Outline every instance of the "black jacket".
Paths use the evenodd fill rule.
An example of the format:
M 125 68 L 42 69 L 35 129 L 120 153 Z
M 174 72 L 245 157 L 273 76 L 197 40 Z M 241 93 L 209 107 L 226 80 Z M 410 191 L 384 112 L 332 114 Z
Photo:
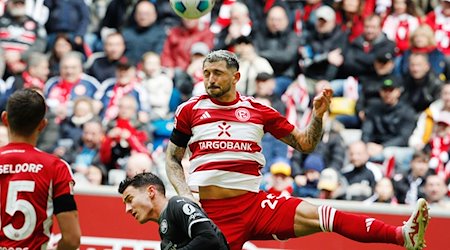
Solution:
M 344 53 L 344 62 L 340 69 L 340 77 L 345 78 L 349 76 L 353 76 L 360 77 L 367 75 L 374 75 L 376 74 L 373 63 L 374 63 L 377 54 L 383 51 L 387 53 L 395 54 L 395 43 L 387 38 L 384 33 L 374 40 L 371 45 L 371 49 L 366 53 L 364 50 L 364 48 L 367 43 L 362 36 L 357 37 L 353 42 L 349 45 Z
M 408 140 L 414 129 L 416 124 L 415 113 L 414 109 L 409 105 L 400 101 L 395 106 L 389 106 L 384 103 L 376 104 L 369 107 L 366 112 L 366 118 L 362 125 L 362 140 L 365 142 L 372 142 L 380 144 L 386 147 L 391 146 L 406 147 L 408 144 Z
M 309 36 L 306 37 L 304 42 L 302 42 L 304 47 L 309 47 L 312 53 L 309 58 L 301 58 L 305 64 L 304 71 L 306 76 L 313 79 L 322 80 L 320 79 L 332 80 L 336 78 L 338 71 L 338 67 L 333 65 L 328 62 L 328 53 L 338 48 L 344 51 L 347 44 L 347 35 L 343 32 L 339 26 L 336 26 L 330 33 L 322 34 L 315 31 Z
M 422 79 L 418 80 L 414 79 L 409 75 L 404 77 L 404 90 L 402 94 L 401 99 L 409 103 L 414 107 L 416 112 L 419 113 L 425 110 L 435 100 L 439 99 L 443 83 L 436 75 L 436 74 L 431 71 Z

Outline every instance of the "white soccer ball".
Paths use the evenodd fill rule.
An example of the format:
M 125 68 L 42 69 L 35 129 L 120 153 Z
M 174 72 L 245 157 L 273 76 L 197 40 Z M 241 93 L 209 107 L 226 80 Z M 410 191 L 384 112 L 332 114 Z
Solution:
M 215 3 L 215 0 L 170 0 L 171 6 L 175 13 L 181 17 L 183 18 L 190 19 L 196 19 L 209 13 L 213 7 Z

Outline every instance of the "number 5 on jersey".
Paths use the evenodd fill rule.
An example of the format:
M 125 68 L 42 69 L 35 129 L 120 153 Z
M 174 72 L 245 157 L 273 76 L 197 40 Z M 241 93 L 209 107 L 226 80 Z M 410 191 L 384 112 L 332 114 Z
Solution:
M 12 217 L 17 212 L 21 212 L 24 216 L 24 222 L 21 228 L 16 229 L 11 223 L 3 227 L 0 219 L 0 228 L 4 233 L 7 238 L 17 241 L 22 240 L 27 238 L 31 235 L 35 228 L 37 219 L 35 210 L 33 206 L 28 200 L 18 199 L 18 192 L 33 192 L 35 188 L 35 181 L 10 181 L 6 201 L 5 212 Z

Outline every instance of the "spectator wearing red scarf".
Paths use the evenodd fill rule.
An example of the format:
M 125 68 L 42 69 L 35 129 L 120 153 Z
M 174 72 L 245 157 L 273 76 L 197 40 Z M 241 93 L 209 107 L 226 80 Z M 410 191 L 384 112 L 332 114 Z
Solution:
M 134 97 L 129 95 L 125 95 L 118 100 L 118 116 L 114 119 L 108 122 L 106 126 L 106 136 L 101 146 L 100 153 L 101 161 L 110 169 L 125 169 L 125 162 L 132 152 L 144 153 L 149 154 L 147 147 L 147 143 L 149 142 L 149 134 L 146 128 L 146 124 L 138 120 L 137 109 L 137 103 Z

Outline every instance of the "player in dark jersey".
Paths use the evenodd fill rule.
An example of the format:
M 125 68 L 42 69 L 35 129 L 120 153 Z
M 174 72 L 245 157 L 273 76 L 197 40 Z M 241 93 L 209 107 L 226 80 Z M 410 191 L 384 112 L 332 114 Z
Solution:
M 41 151 L 35 147 L 39 135 L 48 122 L 45 118 L 46 105 L 43 97 L 35 91 L 28 89 L 22 89 L 12 94 L 8 100 L 6 109 L 1 116 L 3 124 L 8 128 L 10 143 L 0 149 L 0 249 L 29 250 L 46 249 L 52 228 L 52 214 L 56 215 L 62 237 L 57 244 L 57 249 L 77 249 L 80 244 L 80 229 L 76 204 L 73 195 L 74 182 L 69 165 L 65 162 L 54 156 Z
M 212 249 L 219 250 L 224 250 L 228 249 L 227 243 L 222 233 L 214 223 L 208 218 L 203 210 L 193 201 L 185 197 L 175 196 L 169 199 L 165 197 L 165 188 L 163 182 L 155 175 L 151 173 L 141 173 L 131 178 L 128 178 L 121 182 L 118 190 L 122 195 L 126 208 L 126 212 L 131 214 L 136 220 L 142 224 L 151 221 L 159 223 L 159 233 L 162 240 L 161 245 L 161 250 L 167 250 L 180 249 L 187 250 L 191 249 L 199 250 L 203 249 L 208 250 Z

